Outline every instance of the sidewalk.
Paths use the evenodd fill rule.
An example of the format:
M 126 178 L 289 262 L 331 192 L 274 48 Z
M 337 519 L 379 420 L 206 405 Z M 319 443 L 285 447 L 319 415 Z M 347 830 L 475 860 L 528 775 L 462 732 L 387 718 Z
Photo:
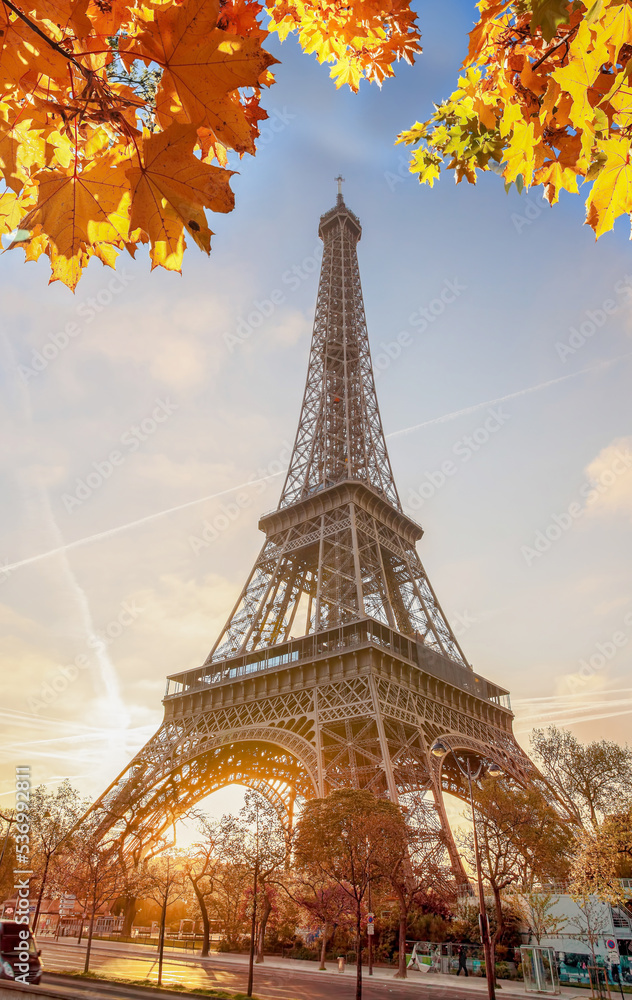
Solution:
M 373 977 L 368 977 L 368 968 L 363 964 L 363 979 L 384 982 L 388 981 L 390 986 L 397 988 L 398 984 L 418 983 L 431 991 L 435 988 L 459 988 L 465 995 L 487 997 L 487 983 L 483 977 L 464 977 L 439 973 L 422 973 L 417 970 L 408 970 L 406 980 L 395 978 L 396 969 L 392 966 L 374 966 Z M 356 966 L 352 964 L 347 965 L 343 974 L 339 973 L 335 961 L 328 961 L 326 971 L 320 971 L 316 961 L 266 956 L 262 968 L 311 973 L 335 979 L 343 975 L 348 979 L 356 977 Z M 165 948 L 165 958 L 197 963 L 203 966 L 217 964 L 246 966 L 249 958 L 246 954 L 212 952 L 207 958 L 201 958 L 199 952 L 193 953 L 179 949 Z M 155 952 L 155 947 L 110 941 L 94 941 L 93 950 L 106 950 L 126 955 L 148 955 Z M 522 981 L 501 980 L 497 1000 L 513 1000 L 517 998 L 523 1000 L 536 994 L 526 994 Z M 569 1000 L 574 997 L 589 1000 L 591 991 L 572 987 L 561 987 L 561 995 Z M 54 947 L 56 943 L 43 937 L 39 945 Z M 76 938 L 63 938 L 57 943 L 62 944 L 76 943 Z

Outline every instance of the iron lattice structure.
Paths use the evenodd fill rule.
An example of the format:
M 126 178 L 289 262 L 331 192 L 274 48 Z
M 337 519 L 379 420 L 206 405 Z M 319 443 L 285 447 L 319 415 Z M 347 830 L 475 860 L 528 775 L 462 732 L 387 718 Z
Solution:
M 161 728 L 93 807 L 103 831 L 112 829 L 145 846 L 199 800 L 225 784 L 240 783 L 258 790 L 274 804 L 287 827 L 291 824 L 296 800 L 325 794 L 338 787 L 363 787 L 412 809 L 437 847 L 437 860 L 446 849 L 454 872 L 463 875 L 446 816 L 442 791 L 467 797 L 459 776 L 430 755 L 429 748 L 438 737 L 454 749 L 496 759 L 521 785 L 539 781 L 535 768 L 515 741 L 507 690 L 473 673 L 431 587 L 415 548 L 423 530 L 404 514 L 393 479 L 375 391 L 356 249 L 362 227 L 339 193 L 336 206 L 321 218 L 319 230 L 324 249 L 306 386 L 294 449 L 278 508 L 259 520 L 266 541 L 231 615 L 202 667 L 169 676 Z

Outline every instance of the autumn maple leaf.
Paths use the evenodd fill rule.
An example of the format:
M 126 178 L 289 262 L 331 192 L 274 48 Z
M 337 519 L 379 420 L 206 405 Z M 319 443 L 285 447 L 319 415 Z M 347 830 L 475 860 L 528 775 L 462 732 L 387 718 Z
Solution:
M 192 153 L 198 138 L 195 126 L 173 124 L 163 132 L 145 136 L 143 140 L 142 164 L 127 169 L 132 195 L 130 231 L 141 230 L 148 236 L 151 244 L 152 269 L 159 265 L 171 270 L 180 270 L 185 243 L 184 230 L 188 231 L 200 248 L 209 254 L 211 233 L 203 210 L 204 206 L 217 212 L 230 212 L 234 206 L 234 196 L 229 186 L 232 171 L 206 164 Z

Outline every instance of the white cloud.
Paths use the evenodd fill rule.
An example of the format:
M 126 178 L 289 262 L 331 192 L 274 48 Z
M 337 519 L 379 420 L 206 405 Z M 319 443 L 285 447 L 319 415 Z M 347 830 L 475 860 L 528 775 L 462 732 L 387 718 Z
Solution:
M 586 469 L 587 477 L 595 484 L 596 490 L 587 501 L 587 512 L 603 515 L 625 513 L 632 517 L 632 435 L 616 439 L 599 453 Z

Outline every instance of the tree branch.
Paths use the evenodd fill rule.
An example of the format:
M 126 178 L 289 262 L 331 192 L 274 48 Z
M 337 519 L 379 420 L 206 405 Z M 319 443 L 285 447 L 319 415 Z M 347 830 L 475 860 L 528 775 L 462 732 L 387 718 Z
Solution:
M 545 52 L 531 67 L 531 71 L 533 72 L 554 52 L 560 47 L 565 44 L 568 45 L 572 37 L 577 31 L 577 27 L 571 30 L 565 37 Z
M 2 0 L 3 4 L 9 9 L 39 36 L 43 40 L 63 57 L 77 68 L 87 80 L 91 80 L 92 72 L 81 65 L 75 57 L 69 53 L 58 43 L 52 39 L 34 22 L 23 12 L 9 0 Z

